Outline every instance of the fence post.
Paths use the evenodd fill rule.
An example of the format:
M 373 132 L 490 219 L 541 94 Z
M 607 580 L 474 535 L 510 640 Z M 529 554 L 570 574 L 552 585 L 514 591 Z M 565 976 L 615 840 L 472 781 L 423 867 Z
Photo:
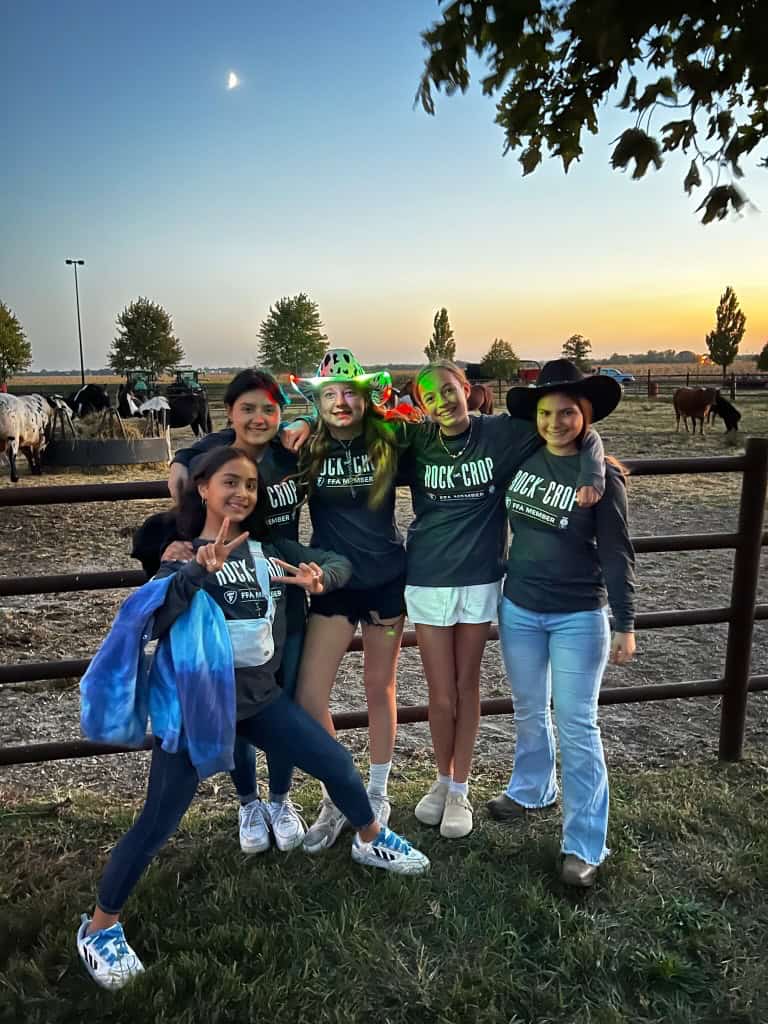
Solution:
M 686 379 L 685 386 L 688 387 L 690 386 L 690 371 L 686 371 Z
M 762 535 L 768 476 L 768 439 L 748 438 L 746 446 L 746 464 L 742 484 L 738 528 L 740 539 L 735 551 L 731 600 L 731 615 L 728 632 L 724 677 L 724 691 L 721 709 L 719 755 L 722 760 L 737 761 L 742 756 L 756 598 L 760 567 Z
M 729 387 L 729 396 L 731 401 L 735 401 L 736 397 L 736 374 L 732 372 Z
M 651 372 L 648 368 L 647 375 L 647 396 L 651 398 Z

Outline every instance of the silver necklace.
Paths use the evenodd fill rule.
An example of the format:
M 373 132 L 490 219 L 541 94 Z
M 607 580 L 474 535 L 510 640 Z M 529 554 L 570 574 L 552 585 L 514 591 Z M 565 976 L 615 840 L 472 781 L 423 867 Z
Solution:
M 466 451 L 471 442 L 474 422 L 470 417 L 470 424 L 468 437 L 464 446 L 458 451 L 454 452 L 449 449 L 444 442 L 443 437 L 442 430 L 438 427 L 438 438 L 442 448 L 449 457 L 455 460 L 461 457 Z
M 347 475 L 346 483 L 349 488 L 350 496 L 355 497 L 356 493 L 356 489 L 353 482 L 353 472 L 351 446 L 354 439 L 348 440 L 338 439 L 343 448 L 345 453 L 344 458 Z

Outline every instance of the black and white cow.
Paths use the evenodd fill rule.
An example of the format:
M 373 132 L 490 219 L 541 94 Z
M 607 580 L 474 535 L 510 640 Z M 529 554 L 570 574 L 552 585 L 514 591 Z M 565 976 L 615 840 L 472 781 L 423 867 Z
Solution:
M 69 407 L 78 418 L 82 418 L 95 412 L 100 412 L 111 407 L 107 388 L 93 383 L 84 385 L 72 392 L 65 399 Z
M 41 456 L 50 438 L 54 405 L 47 399 L 39 394 L 19 397 L 8 394 L 0 394 L 0 453 L 4 453 L 10 464 L 10 478 L 13 483 L 19 480 L 16 462 L 19 451 L 26 455 L 32 474 L 39 475 L 41 471 Z
M 201 436 L 212 431 L 212 422 L 208 402 L 207 394 L 204 390 L 161 396 L 144 401 L 138 400 L 134 392 L 122 386 L 118 391 L 118 410 L 121 417 L 128 418 L 133 416 L 146 415 L 151 411 L 158 413 L 162 407 L 167 408 L 167 425 L 173 428 L 191 426 L 196 436 Z

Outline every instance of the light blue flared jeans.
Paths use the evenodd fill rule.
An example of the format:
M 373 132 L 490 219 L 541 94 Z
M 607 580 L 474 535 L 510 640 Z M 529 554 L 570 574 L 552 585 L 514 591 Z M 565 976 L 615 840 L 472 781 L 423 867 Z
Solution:
M 610 648 L 610 631 L 607 608 L 569 613 L 539 613 L 520 607 L 505 597 L 500 603 L 499 628 L 503 656 L 513 698 L 517 736 L 513 771 L 506 792 L 509 797 L 527 808 L 539 808 L 552 804 L 557 797 L 555 740 L 549 701 L 553 702 L 560 744 L 563 799 L 563 854 L 574 854 L 591 865 L 599 865 L 609 853 L 606 844 L 609 803 L 608 777 L 597 718 L 598 695 Z

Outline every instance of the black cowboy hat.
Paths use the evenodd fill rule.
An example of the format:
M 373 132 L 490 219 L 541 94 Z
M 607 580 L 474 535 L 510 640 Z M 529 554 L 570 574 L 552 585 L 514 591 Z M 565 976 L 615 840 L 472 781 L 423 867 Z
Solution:
M 581 396 L 589 400 L 593 411 L 592 420 L 599 421 L 609 415 L 617 407 L 622 395 L 621 385 L 611 377 L 597 375 L 585 376 L 574 363 L 566 359 L 557 359 L 548 362 L 543 366 L 536 384 L 526 387 L 515 387 L 509 390 L 506 397 L 507 410 L 514 418 L 535 419 L 538 400 L 544 395 L 555 392 Z

